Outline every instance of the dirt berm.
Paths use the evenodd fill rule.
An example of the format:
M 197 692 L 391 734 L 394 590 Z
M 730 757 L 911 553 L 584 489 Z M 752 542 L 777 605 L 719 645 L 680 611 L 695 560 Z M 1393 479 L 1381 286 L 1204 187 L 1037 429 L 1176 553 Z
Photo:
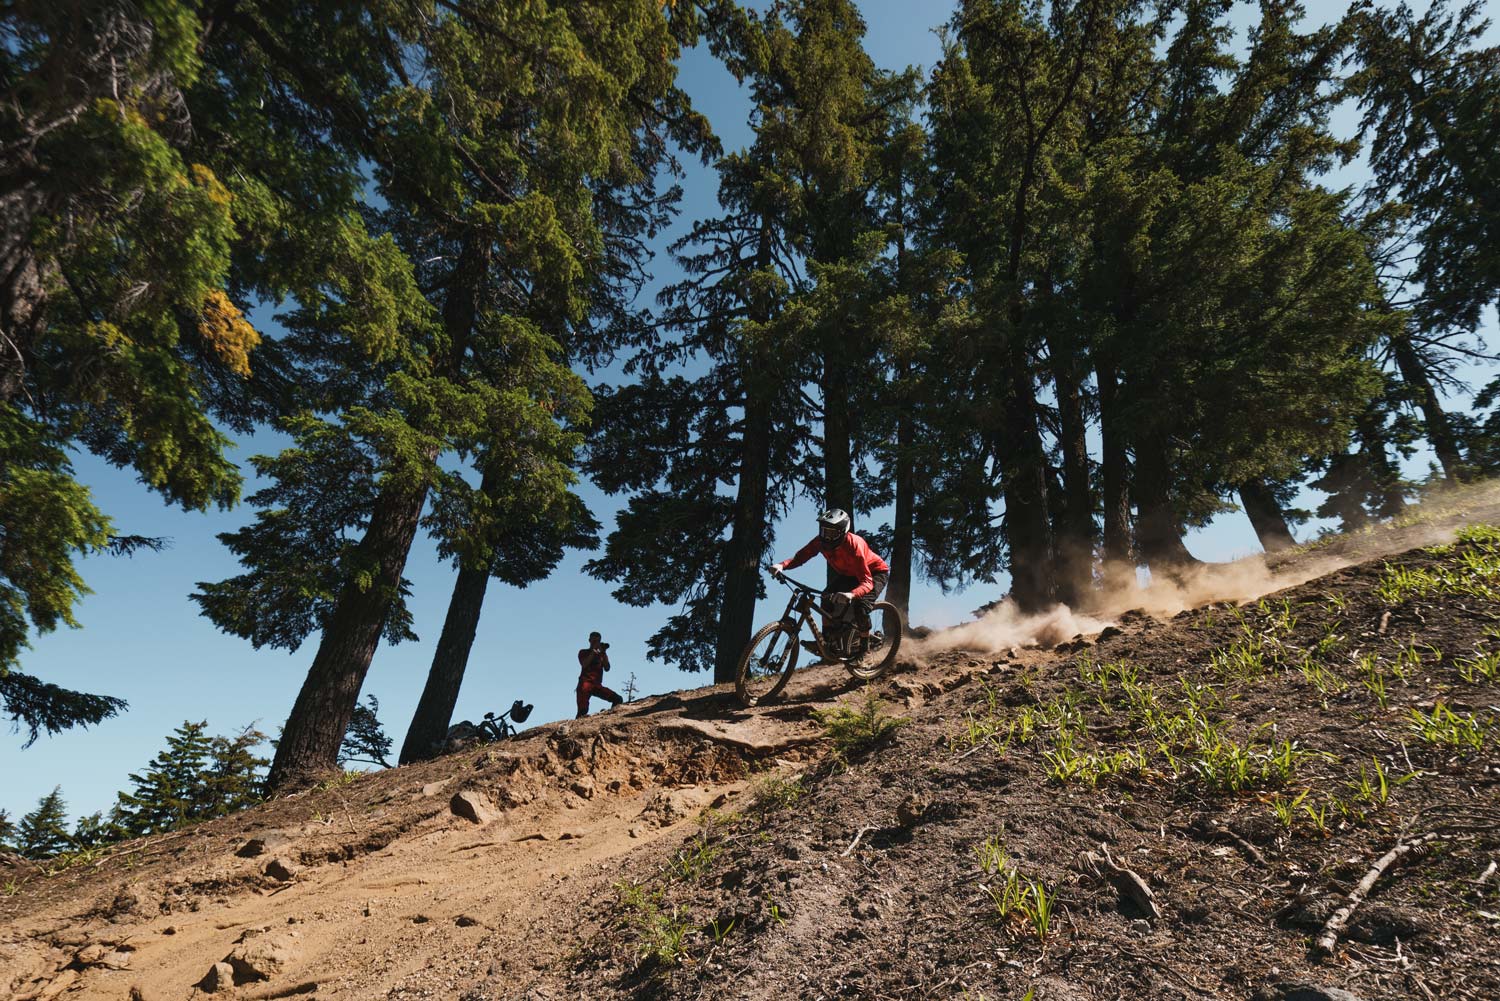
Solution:
M 801 671 L 780 704 L 743 712 L 722 687 L 656 698 L 437 761 L 344 780 L 192 829 L 133 843 L 50 874 L 13 860 L 0 866 L 0 997 L 145 999 L 326 997 L 356 999 L 765 998 L 1176 999 L 1500 999 L 1500 532 L 1469 529 L 1457 543 L 1369 557 L 1413 542 L 1399 531 L 1343 551 L 1353 565 L 1243 605 L 1222 602 L 1161 619 L 1128 612 L 1107 629 L 1048 650 L 950 651 L 911 661 L 863 692 L 833 667 Z M 1280 561 L 1293 580 L 1332 546 Z M 1454 533 L 1452 519 L 1420 526 L 1426 546 Z

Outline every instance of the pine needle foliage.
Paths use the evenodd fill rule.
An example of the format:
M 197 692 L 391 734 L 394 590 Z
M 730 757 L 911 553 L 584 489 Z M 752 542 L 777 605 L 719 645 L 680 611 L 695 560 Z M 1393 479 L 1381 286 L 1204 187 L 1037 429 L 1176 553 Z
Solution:
M 22 818 L 15 830 L 15 842 L 18 853 L 27 858 L 38 860 L 50 858 L 70 849 L 73 843 L 66 829 L 66 805 L 59 786 L 40 799 L 36 808 Z

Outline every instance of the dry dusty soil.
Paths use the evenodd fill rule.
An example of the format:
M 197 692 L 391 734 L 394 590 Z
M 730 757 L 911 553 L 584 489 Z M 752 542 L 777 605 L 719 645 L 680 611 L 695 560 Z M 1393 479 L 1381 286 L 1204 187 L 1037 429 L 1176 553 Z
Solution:
M 435 761 L 351 778 L 48 873 L 14 859 L 0 861 L 0 997 L 146 999 L 323 997 L 357 999 L 765 998 L 1176 999 L 1500 999 L 1500 531 L 1454 527 L 1498 515 L 1472 510 L 1278 560 L 1286 580 L 1349 564 L 1258 600 L 1194 608 L 1165 620 L 1128 612 L 1097 636 L 1078 636 L 1051 650 L 955 651 L 898 664 L 894 674 L 862 690 L 831 666 L 800 671 L 779 704 L 744 711 L 723 686 L 656 698 Z

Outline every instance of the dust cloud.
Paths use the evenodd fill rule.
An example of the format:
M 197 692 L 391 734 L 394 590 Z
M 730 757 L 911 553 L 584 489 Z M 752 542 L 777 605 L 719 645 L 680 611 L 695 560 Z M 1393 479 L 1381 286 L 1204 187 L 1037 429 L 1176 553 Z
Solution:
M 1063 604 L 1033 615 L 1024 614 L 1009 597 L 989 607 L 975 620 L 908 640 L 906 648 L 914 660 L 958 649 L 983 654 L 1004 653 L 1012 648 L 1051 647 L 1077 636 L 1095 634 L 1112 625 L 1126 612 L 1134 609 L 1161 619 L 1211 603 L 1244 603 L 1378 557 L 1451 540 L 1457 527 L 1479 521 L 1500 522 L 1500 480 L 1430 491 L 1420 505 L 1410 505 L 1400 517 L 1358 532 L 1324 537 L 1272 557 L 1258 554 L 1228 563 L 1202 563 L 1185 568 L 1173 577 L 1092 594 L 1088 607 L 1076 611 Z
M 1165 619 L 1181 611 L 1213 602 L 1240 602 L 1254 599 L 1266 593 L 1305 582 L 1273 574 L 1259 555 L 1231 563 L 1199 565 L 1185 569 L 1176 579 L 1156 581 L 1146 586 L 1129 586 L 1109 592 L 1095 592 L 1089 608 L 1076 611 L 1060 604 L 1040 613 L 1026 615 L 1009 597 L 986 609 L 979 618 L 911 641 L 912 656 L 919 658 L 956 649 L 993 654 L 1015 648 L 1054 646 L 1075 636 L 1097 634 L 1131 609 Z

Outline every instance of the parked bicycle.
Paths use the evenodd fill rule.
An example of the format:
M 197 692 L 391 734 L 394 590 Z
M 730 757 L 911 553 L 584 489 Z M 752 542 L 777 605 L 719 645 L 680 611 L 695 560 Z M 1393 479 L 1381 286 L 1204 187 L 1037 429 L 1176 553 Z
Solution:
M 804 644 L 817 654 L 820 663 L 843 663 L 853 677 L 866 682 L 882 675 L 895 661 L 905 626 L 899 609 L 888 601 L 878 601 L 872 606 L 870 622 L 853 623 L 830 618 L 821 606 L 822 592 L 782 574 L 775 577 L 793 591 L 781 619 L 761 627 L 739 658 L 736 675 L 736 695 L 743 706 L 753 706 L 774 699 L 788 683 Z M 801 626 L 806 625 L 814 638 L 808 643 L 799 643 Z M 881 628 L 872 627 L 877 620 Z
M 514 724 L 524 723 L 535 707 L 517 698 L 508 711 L 498 715 L 488 711 L 477 724 L 466 719 L 449 727 L 445 741 L 450 752 L 480 743 L 489 743 L 499 741 L 515 735 L 518 731 Z

